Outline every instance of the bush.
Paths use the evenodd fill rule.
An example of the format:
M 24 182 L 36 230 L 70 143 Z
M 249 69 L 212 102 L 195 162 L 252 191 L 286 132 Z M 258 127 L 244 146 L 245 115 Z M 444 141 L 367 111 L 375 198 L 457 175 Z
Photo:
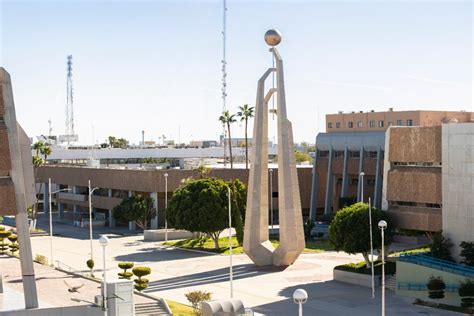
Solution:
M 445 238 L 441 232 L 438 233 L 434 234 L 432 238 L 432 243 L 430 246 L 432 256 L 439 259 L 451 261 L 455 260 L 452 258 L 450 250 L 453 245 L 449 238 Z
M 19 246 L 17 242 L 18 237 L 16 236 L 18 235 L 10 235 L 8 238 L 8 240 L 12 243 L 9 246 L 11 254 L 13 255 L 19 250 Z
M 151 274 L 151 268 L 147 267 L 136 267 L 132 269 L 133 274 L 139 278 L 134 280 L 135 284 L 135 286 L 134 286 L 136 290 L 141 291 L 147 288 L 148 286 L 149 280 L 143 277 L 147 275 Z
M 474 266 L 474 242 L 468 242 L 464 241 L 460 243 L 460 246 L 462 249 L 460 253 L 460 256 L 464 258 L 463 259 L 462 263 L 463 263 L 469 266 Z
M 315 223 L 309 219 L 304 222 L 304 235 L 306 240 L 310 239 L 312 237 L 311 234 L 312 229 L 315 227 Z
M 432 276 L 431 276 L 427 284 L 428 292 L 428 296 L 429 298 L 437 300 L 445 298 L 444 291 L 446 287 L 445 283 L 441 277 L 434 278 L 436 277 Z
M 6 250 L 9 249 L 8 243 L 6 243 L 4 242 L 5 238 L 7 238 L 12 234 L 10 231 L 6 231 L 4 227 L 3 226 L 1 231 L 0 229 L 0 241 L 1 239 L 0 245 L 0 249 L 1 253 L 5 253 Z
M 134 267 L 134 263 L 130 262 L 120 262 L 119 264 L 118 262 L 118 267 L 124 270 L 125 271 L 121 272 L 118 273 L 119 279 L 125 279 L 129 280 L 132 278 L 133 274 L 132 272 L 127 272 L 127 270 L 131 269 Z
M 472 309 L 474 306 L 474 282 L 468 279 L 464 282 L 461 282 L 460 286 L 458 290 L 458 293 L 461 298 L 461 307 L 468 309 Z
M 34 261 L 36 261 L 36 262 L 44 265 L 48 265 L 48 258 L 46 256 L 38 254 L 36 254 L 35 257 Z
M 201 308 L 201 303 L 212 299 L 212 295 L 210 292 L 202 291 L 191 291 L 193 292 L 189 292 L 185 295 L 187 299 L 191 304 L 194 310 L 197 315 L 202 315 Z
M 93 259 L 88 259 L 86 262 L 87 267 L 91 270 L 91 277 L 94 277 L 93 270 L 95 264 Z

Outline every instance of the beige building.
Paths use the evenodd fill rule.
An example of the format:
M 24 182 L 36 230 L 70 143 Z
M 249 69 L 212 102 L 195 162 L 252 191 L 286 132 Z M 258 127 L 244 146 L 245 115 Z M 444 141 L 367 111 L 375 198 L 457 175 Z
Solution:
M 474 113 L 470 112 L 456 111 L 395 111 L 391 108 L 389 111 L 379 112 L 372 111 L 366 112 L 361 111 L 357 112 L 330 114 L 326 115 L 326 133 L 341 132 L 370 132 L 384 131 L 391 126 L 419 126 L 424 127 L 435 126 L 439 126 L 444 123 L 455 122 L 463 123 L 464 122 L 470 122 L 474 117 Z

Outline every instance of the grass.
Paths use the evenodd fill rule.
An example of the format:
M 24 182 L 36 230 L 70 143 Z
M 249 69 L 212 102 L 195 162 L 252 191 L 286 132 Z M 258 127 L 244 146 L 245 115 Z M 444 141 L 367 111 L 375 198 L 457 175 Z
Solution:
M 398 257 L 402 254 L 413 254 L 426 253 L 431 251 L 429 246 L 424 246 L 416 248 L 410 249 L 409 249 L 401 251 L 395 252 L 390 253 L 389 257 Z
M 171 310 L 173 315 L 178 316 L 196 315 L 192 307 L 176 302 L 170 300 L 166 300 L 168 305 L 169 306 Z
M 194 238 L 177 241 L 170 241 L 163 244 L 180 248 L 198 250 L 216 253 L 226 255 L 230 254 L 229 243 L 228 238 L 224 237 L 219 239 L 219 248 L 215 249 L 213 240 L 209 238 L 208 239 L 202 238 Z M 306 247 L 304 250 L 305 253 L 316 253 L 326 251 L 334 250 L 334 247 L 327 241 L 306 241 Z M 232 237 L 232 254 L 243 254 L 243 247 L 238 245 L 236 237 Z M 271 243 L 275 247 L 279 246 L 279 241 L 276 239 L 270 239 Z
M 434 308 L 451 311 L 461 313 L 472 315 L 472 311 L 470 311 L 466 308 L 460 307 L 461 306 L 456 306 L 440 303 L 429 302 L 418 299 L 416 299 L 414 303 L 416 305 L 426 306 L 429 307 Z
M 355 263 L 351 263 L 343 265 L 336 266 L 334 269 L 336 270 L 340 270 L 350 272 L 362 274 L 371 274 L 371 267 L 367 268 L 366 266 L 366 262 L 364 261 L 360 261 L 362 262 Z M 385 265 L 385 273 L 388 274 L 394 274 L 396 271 L 396 263 L 394 262 L 387 262 L 386 260 Z M 381 271 L 382 265 L 381 261 L 375 261 L 374 264 L 374 274 L 377 275 L 381 275 Z

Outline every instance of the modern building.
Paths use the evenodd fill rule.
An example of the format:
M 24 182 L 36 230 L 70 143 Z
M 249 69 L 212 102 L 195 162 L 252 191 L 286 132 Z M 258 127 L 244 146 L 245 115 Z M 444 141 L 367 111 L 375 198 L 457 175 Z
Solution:
M 330 215 L 347 203 L 362 200 L 362 190 L 364 202 L 371 196 L 373 205 L 380 208 L 382 203 L 382 190 L 385 147 L 385 131 L 391 126 L 440 126 L 445 123 L 456 122 L 470 122 L 474 117 L 474 113 L 461 111 L 457 112 L 437 111 L 394 111 L 392 108 L 385 112 L 356 112 L 332 114 L 326 115 L 326 133 L 319 133 L 316 138 L 316 157 L 313 168 L 313 177 L 311 203 L 311 218 L 315 219 L 317 214 L 323 214 Z M 364 172 L 363 178 L 359 175 Z
M 164 227 L 164 212 L 166 187 L 170 199 L 175 190 L 180 186 L 185 179 L 192 177 L 196 178 L 200 176 L 198 170 L 182 170 L 178 169 L 158 170 L 95 168 L 47 165 L 37 169 L 37 186 L 43 182 L 44 195 L 47 200 L 48 188 L 46 184 L 50 177 L 54 188 L 61 189 L 70 189 L 70 191 L 58 193 L 52 203 L 57 206 L 59 219 L 80 225 L 89 218 L 88 200 L 89 196 L 88 183 L 90 179 L 92 187 L 97 187 L 92 196 L 93 215 L 95 224 L 99 225 L 116 226 L 127 226 L 131 229 L 135 229 L 133 223 L 116 223 L 113 219 L 113 208 L 120 203 L 123 198 L 139 193 L 154 198 L 158 216 L 158 220 L 153 223 L 154 227 Z M 309 209 L 311 186 L 311 169 L 302 166 L 298 169 L 298 176 L 303 214 L 306 218 L 309 213 Z M 218 177 L 226 180 L 239 179 L 247 185 L 248 170 L 244 169 L 212 169 L 209 176 Z M 274 169 L 271 176 L 272 182 L 274 216 L 276 223 L 278 216 L 278 169 Z

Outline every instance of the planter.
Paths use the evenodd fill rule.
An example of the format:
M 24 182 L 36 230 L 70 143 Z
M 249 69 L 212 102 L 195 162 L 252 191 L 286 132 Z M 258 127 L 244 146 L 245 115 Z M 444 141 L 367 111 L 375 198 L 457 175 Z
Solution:
M 401 243 L 409 244 L 414 245 L 423 245 L 428 244 L 431 242 L 429 238 L 425 236 L 410 236 L 398 235 L 394 235 L 393 240 L 394 242 Z
M 370 287 L 372 286 L 371 279 L 371 275 L 369 274 L 363 274 L 334 269 L 333 272 L 333 279 L 336 281 L 352 284 L 361 286 Z M 380 276 L 375 275 L 374 280 L 375 286 L 377 287 L 381 285 L 381 281 Z
M 144 241 L 164 241 L 165 239 L 165 231 L 164 229 L 161 229 L 157 230 L 145 230 L 144 233 Z M 193 233 L 183 230 L 178 230 L 168 229 L 168 240 L 175 240 L 192 238 L 193 237 Z

